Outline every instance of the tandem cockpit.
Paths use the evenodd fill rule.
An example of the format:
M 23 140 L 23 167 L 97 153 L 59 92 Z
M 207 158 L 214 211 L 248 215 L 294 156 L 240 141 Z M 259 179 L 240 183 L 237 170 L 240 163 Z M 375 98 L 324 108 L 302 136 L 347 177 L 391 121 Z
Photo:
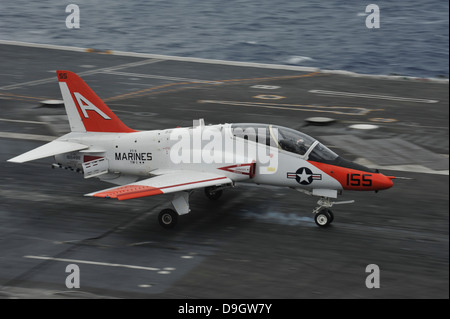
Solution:
M 234 137 L 241 138 L 274 147 L 292 153 L 302 156 L 305 159 L 320 162 L 326 162 L 335 160 L 339 156 L 321 143 L 308 135 L 292 129 L 280 126 L 267 124 L 239 123 L 230 125 Z
M 249 140 L 269 146 L 276 147 L 281 150 L 299 155 L 305 160 L 337 165 L 348 168 L 360 170 L 368 172 L 378 172 L 378 170 L 371 169 L 356 163 L 344 159 L 324 145 L 310 136 L 296 130 L 281 126 L 266 124 L 244 123 L 231 124 L 231 130 L 234 137 Z

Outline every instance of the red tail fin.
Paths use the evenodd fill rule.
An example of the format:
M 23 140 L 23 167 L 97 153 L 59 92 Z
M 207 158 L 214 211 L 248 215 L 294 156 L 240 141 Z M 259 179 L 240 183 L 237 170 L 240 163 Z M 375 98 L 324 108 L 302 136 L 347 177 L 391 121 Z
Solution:
M 57 74 L 59 83 L 70 125 L 72 131 L 77 132 L 110 132 L 125 133 L 136 132 L 125 125 L 108 107 L 94 92 L 79 76 L 72 72 L 58 69 Z

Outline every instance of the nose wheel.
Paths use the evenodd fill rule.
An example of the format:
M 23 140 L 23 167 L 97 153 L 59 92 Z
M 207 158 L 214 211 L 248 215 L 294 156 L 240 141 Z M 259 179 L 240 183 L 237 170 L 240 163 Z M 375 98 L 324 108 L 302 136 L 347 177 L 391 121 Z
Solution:
M 334 216 L 333 212 L 330 209 L 324 208 L 317 213 L 316 213 L 314 218 L 317 225 L 321 227 L 325 227 L 329 225 L 334 220 Z
M 354 203 L 354 200 L 348 201 L 333 202 L 327 197 L 323 197 L 316 203 L 320 206 L 317 207 L 313 210 L 314 218 L 316 224 L 321 227 L 326 227 L 328 226 L 332 223 L 334 219 L 334 215 L 332 211 L 330 209 L 333 205 L 340 204 L 347 204 Z

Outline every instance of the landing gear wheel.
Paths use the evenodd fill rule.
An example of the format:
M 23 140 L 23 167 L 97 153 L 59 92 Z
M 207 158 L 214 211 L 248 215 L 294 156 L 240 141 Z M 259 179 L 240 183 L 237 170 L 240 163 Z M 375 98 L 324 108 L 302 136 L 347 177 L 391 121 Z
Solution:
M 329 223 L 332 223 L 334 220 L 334 216 L 333 212 L 329 209 L 327 210 L 329 215 L 330 215 L 330 219 Z
M 174 210 L 170 209 L 164 209 L 159 213 L 158 218 L 159 224 L 164 228 L 168 229 L 172 228 L 176 225 L 178 217 L 178 215 Z
M 205 195 L 211 200 L 217 200 L 222 196 L 223 192 L 223 190 L 216 190 L 216 187 L 206 187 L 205 190 Z
M 331 210 L 330 212 L 328 209 L 323 209 L 316 213 L 314 218 L 317 225 L 321 227 L 325 227 L 329 225 L 332 221 L 334 219 L 332 213 L 330 214 Z

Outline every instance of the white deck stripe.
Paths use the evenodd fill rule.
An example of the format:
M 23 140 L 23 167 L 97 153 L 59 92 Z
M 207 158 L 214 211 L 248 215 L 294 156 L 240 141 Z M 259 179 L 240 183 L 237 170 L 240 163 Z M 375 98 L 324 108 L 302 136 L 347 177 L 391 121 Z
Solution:
M 204 80 L 195 79 L 178 77 L 163 76 L 159 75 L 145 74 L 132 73 L 128 72 L 122 72 L 109 70 L 107 71 L 103 71 L 102 73 L 110 74 L 114 75 L 125 76 L 134 77 L 145 78 L 160 79 L 172 81 L 178 81 L 187 82 L 200 83 L 215 84 L 219 84 L 224 82 Z
M 22 120 L 8 119 L 4 118 L 0 118 L 0 121 L 9 122 L 23 123 L 32 124 L 47 124 L 49 123 L 36 121 Z
M 404 97 L 391 96 L 383 95 L 369 94 L 350 92 L 331 91 L 319 90 L 309 90 L 308 92 L 316 94 L 320 94 L 336 96 L 341 96 L 358 97 L 374 99 L 382 99 L 396 101 L 414 102 L 419 103 L 435 103 L 440 102 L 437 100 L 423 99 Z
M 73 263 L 78 264 L 87 264 L 101 266 L 116 267 L 133 269 L 151 271 L 159 271 L 160 269 L 161 268 L 147 267 L 134 265 L 130 265 L 113 263 L 98 262 L 94 261 L 83 260 L 71 259 L 59 258 L 40 256 L 33 256 L 27 255 L 29 256 L 23 256 L 24 258 L 33 259 L 46 260 L 57 261 Z
M 0 138 L 9 138 L 16 139 L 29 140 L 44 141 L 48 142 L 53 140 L 57 138 L 58 137 L 45 135 L 29 134 L 22 133 L 6 132 L 0 132 Z
M 220 104 L 225 105 L 245 106 L 249 107 L 264 108 L 280 110 L 304 111 L 317 112 L 322 112 L 338 114 L 343 114 L 360 116 L 365 115 L 373 111 L 376 111 L 380 109 L 371 109 L 359 107 L 331 106 L 290 104 L 270 103 L 249 102 L 231 101 L 209 100 L 199 100 L 198 103 Z
M 160 62 L 163 60 L 157 59 L 148 59 L 139 61 L 128 63 L 97 69 L 81 72 L 76 75 L 81 76 L 85 76 L 99 73 L 112 71 L 121 69 L 125 68 L 129 68 L 139 66 Z M 55 82 L 58 80 L 55 74 L 55 76 L 47 78 L 36 80 L 20 83 L 13 84 L 1 87 L 0 86 L 0 90 L 11 90 L 27 86 L 31 86 Z M 1 45 L 1 40 L 0 43 Z

